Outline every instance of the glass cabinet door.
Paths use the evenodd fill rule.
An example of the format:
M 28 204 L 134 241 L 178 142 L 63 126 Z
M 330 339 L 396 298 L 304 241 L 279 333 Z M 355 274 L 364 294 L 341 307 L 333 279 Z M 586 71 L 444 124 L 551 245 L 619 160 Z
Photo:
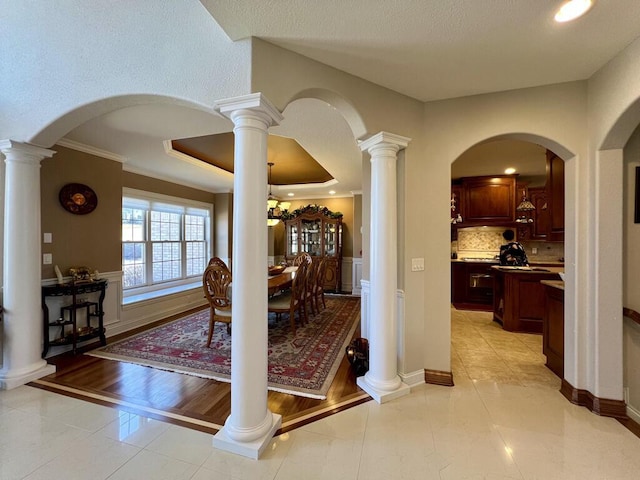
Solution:
M 288 231 L 288 237 L 287 241 L 288 249 L 288 255 L 292 256 L 296 256 L 299 252 L 298 237 L 298 224 L 290 224 Z
M 320 250 L 321 248 L 321 221 L 317 220 L 302 220 L 301 225 L 302 232 L 301 251 L 308 253 L 313 256 L 317 256 L 321 254 Z
M 336 223 L 325 223 L 324 238 L 324 256 L 332 256 L 336 255 L 336 251 L 338 234 L 338 229 Z

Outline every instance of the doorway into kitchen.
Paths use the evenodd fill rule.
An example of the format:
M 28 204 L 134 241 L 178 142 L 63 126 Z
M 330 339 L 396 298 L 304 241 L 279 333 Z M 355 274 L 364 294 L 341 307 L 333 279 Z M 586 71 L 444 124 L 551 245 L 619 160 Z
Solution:
M 547 367 L 547 357 L 543 352 L 542 318 L 544 313 L 544 287 L 539 280 L 560 281 L 557 272 L 564 270 L 564 162 L 547 148 L 531 142 L 501 139 L 476 145 L 459 157 L 452 165 L 451 214 L 451 313 L 452 369 L 455 381 L 489 381 L 526 386 L 538 385 L 560 388 L 561 378 Z M 515 272 L 503 272 L 498 269 L 500 246 L 507 243 L 503 236 L 504 230 L 513 230 L 516 239 L 525 249 L 529 266 Z M 504 324 L 507 315 L 522 317 L 523 323 L 516 328 Z M 521 282 L 513 282 L 517 273 Z

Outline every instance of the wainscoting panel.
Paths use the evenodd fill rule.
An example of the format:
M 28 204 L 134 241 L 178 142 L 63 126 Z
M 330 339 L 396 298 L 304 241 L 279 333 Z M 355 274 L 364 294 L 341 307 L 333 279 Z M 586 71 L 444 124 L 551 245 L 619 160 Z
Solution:
M 362 258 L 352 258 L 352 280 L 353 284 L 352 289 L 352 294 L 360 297 L 362 290 L 361 282 L 362 278 L 362 270 L 363 266 L 362 262 Z
M 347 293 L 353 293 L 353 287 L 352 264 L 354 259 L 351 257 L 343 257 L 341 267 L 341 286 L 342 292 Z
M 369 305 L 370 289 L 370 285 L 369 280 L 361 279 L 361 334 L 363 338 L 369 338 Z

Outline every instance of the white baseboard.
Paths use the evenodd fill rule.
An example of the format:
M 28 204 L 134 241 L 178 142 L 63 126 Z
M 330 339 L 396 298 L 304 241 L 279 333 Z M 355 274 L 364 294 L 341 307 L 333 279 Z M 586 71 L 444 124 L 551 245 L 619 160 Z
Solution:
M 419 385 L 425 383 L 424 370 L 418 370 L 418 371 L 402 374 L 404 373 L 400 373 L 399 375 L 403 382 L 411 387 Z

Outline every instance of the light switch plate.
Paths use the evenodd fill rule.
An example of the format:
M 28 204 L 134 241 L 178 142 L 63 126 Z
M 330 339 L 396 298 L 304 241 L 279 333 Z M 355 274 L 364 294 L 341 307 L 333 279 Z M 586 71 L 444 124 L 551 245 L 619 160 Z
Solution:
M 52 264 L 52 254 L 50 253 L 44 253 L 43 256 L 43 263 L 44 265 L 48 265 Z
M 43 236 L 43 243 L 52 243 L 52 233 L 44 233 Z
M 424 271 L 425 267 L 424 266 L 424 258 L 414 258 L 410 261 L 412 262 L 411 269 L 413 271 Z

